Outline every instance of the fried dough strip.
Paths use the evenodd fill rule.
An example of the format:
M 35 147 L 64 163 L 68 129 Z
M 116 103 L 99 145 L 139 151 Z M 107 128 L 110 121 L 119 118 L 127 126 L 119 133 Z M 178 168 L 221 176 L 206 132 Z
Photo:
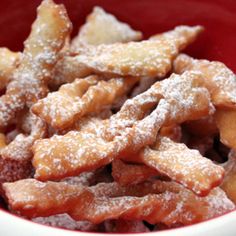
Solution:
M 125 42 L 141 40 L 142 38 L 142 33 L 139 31 L 135 31 L 127 24 L 118 21 L 116 17 L 106 12 L 100 7 L 94 7 L 92 12 L 87 16 L 86 23 L 81 27 L 79 32 L 77 36 L 72 40 L 72 51 L 76 51 L 78 49 L 82 46 L 88 44 L 93 45 L 106 44 L 110 44 L 120 42 Z
M 132 196 L 144 196 L 150 192 L 155 193 L 161 193 L 167 190 L 165 188 L 172 189 L 171 191 L 179 191 L 178 185 L 174 184 L 169 185 L 158 181 L 155 183 L 148 182 L 144 184 L 129 186 L 131 187 L 123 187 L 116 183 L 102 183 L 88 188 L 82 185 L 69 184 L 65 182 L 41 182 L 34 179 L 25 179 L 10 183 L 5 183 L 3 184 L 5 192 L 12 210 L 16 210 L 21 212 L 21 214 L 31 217 L 43 216 L 47 216 L 62 213 L 73 207 L 75 202 L 78 204 L 81 199 L 81 204 L 86 205 L 86 195 L 90 200 L 90 197 L 119 197 L 127 195 Z M 84 197 L 84 199 L 80 198 Z
M 45 99 L 40 100 L 32 106 L 32 111 L 37 115 L 38 115 L 48 123 L 52 125 L 54 129 L 55 128 L 59 128 L 65 126 L 68 120 L 68 126 L 72 125 L 74 121 L 74 117 L 81 104 L 81 99 L 86 92 L 88 91 L 90 87 L 97 84 L 100 79 L 96 76 L 90 76 L 84 79 L 79 79 L 75 80 L 72 84 L 67 84 L 62 86 L 58 91 L 53 93 L 49 93 Z M 60 126 L 61 122 L 63 124 Z
M 51 93 L 45 98 L 39 101 L 33 105 L 32 110 L 35 114 L 39 116 L 48 123 L 54 128 L 59 129 L 63 129 L 68 127 L 75 123 L 75 121 L 82 117 L 91 113 L 95 113 L 99 112 L 104 109 L 104 107 L 112 105 L 116 99 L 116 98 L 124 95 L 131 89 L 133 85 L 137 82 L 138 78 L 114 78 L 107 81 L 102 80 L 98 82 L 98 77 L 94 76 L 91 76 L 84 79 L 76 79 L 73 83 L 64 85 L 60 88 L 57 92 Z M 85 83 L 89 85 L 84 90 L 83 85 Z M 83 93 L 81 92 L 81 85 Z
M 224 180 L 221 186 L 221 187 L 226 193 L 230 200 L 231 199 L 236 205 L 236 190 L 235 192 L 236 186 L 236 158 L 235 151 L 233 150 L 231 150 L 229 155 L 229 159 L 225 164 L 224 162 L 223 166 L 226 172 Z
M 33 164 L 36 170 L 35 177 L 42 180 L 55 179 L 78 174 L 82 172 L 96 169 L 109 163 L 115 158 L 119 156 L 129 156 L 135 153 L 143 147 L 154 143 L 158 131 L 163 124 L 181 123 L 187 120 L 198 119 L 211 113 L 213 108 L 210 102 L 208 93 L 206 89 L 199 87 L 198 79 L 202 79 L 196 74 L 188 72 L 181 76 L 172 75 L 170 79 L 159 82 L 153 86 L 146 92 L 126 102 L 123 106 L 120 111 L 104 122 L 104 125 L 88 132 L 84 132 L 72 131 L 63 136 L 56 135 L 51 138 L 37 141 L 33 147 L 34 156 L 33 160 Z M 149 115 L 144 118 L 145 114 L 159 102 L 155 110 Z
M 176 184 L 166 182 L 158 188 L 158 184 L 154 184 L 149 192 L 157 192 L 158 194 L 146 194 L 141 197 L 136 197 L 135 193 L 127 196 L 123 194 L 119 197 L 99 196 L 95 194 L 88 188 L 80 186 L 70 185 L 62 183 L 50 182 L 43 183 L 32 179 L 28 179 L 10 183 L 5 183 L 3 187 L 12 210 L 20 212 L 23 215 L 30 217 L 41 216 L 63 213 L 68 213 L 74 220 L 87 220 L 96 224 L 108 219 L 145 220 L 152 224 L 157 223 L 164 223 L 168 225 L 179 223 L 186 225 L 202 221 L 222 214 L 234 209 L 235 205 L 227 198 L 224 192 L 220 188 L 216 188 L 206 197 L 198 197 L 189 191 Z M 138 186 L 141 190 L 142 185 Z M 108 187 L 112 184 L 108 184 Z
M 192 150 L 187 148 L 185 144 L 176 143 L 172 141 L 166 137 L 161 137 L 158 141 L 153 151 L 150 147 L 146 147 L 143 151 L 139 153 L 138 160 L 141 160 L 144 164 L 157 170 L 157 171 L 166 175 L 176 182 L 180 183 L 195 193 L 200 196 L 205 196 L 209 193 L 211 189 L 219 185 L 223 180 L 224 174 L 224 170 L 222 167 L 215 164 L 210 160 L 204 157 L 196 150 Z
M 151 117 L 147 117 L 145 121 L 139 123 L 137 126 L 127 130 L 123 135 L 111 141 L 104 140 L 100 135 L 93 132 L 90 133 L 86 132 L 71 131 L 63 136 L 59 136 L 55 135 L 49 139 L 37 140 L 33 148 L 34 153 L 33 164 L 36 168 L 35 177 L 42 180 L 53 179 L 59 179 L 67 176 L 71 176 L 82 173 L 82 172 L 96 169 L 110 163 L 116 156 L 122 153 L 122 151 L 126 150 L 131 146 L 134 148 L 141 148 L 144 144 L 149 144 L 155 140 L 155 136 L 161 124 L 163 123 L 165 115 L 160 107 L 157 108 Z M 153 135 L 148 137 L 147 133 Z M 47 155 L 44 154 L 47 149 Z M 149 129 L 145 130 L 147 126 Z
M 229 109 L 225 108 L 217 109 L 214 115 L 215 120 L 220 133 L 220 139 L 222 143 L 231 148 L 232 148 L 236 149 L 236 110 Z
M 198 73 L 202 73 L 205 79 L 203 82 L 211 95 L 213 104 L 220 107 L 229 107 L 236 108 L 236 77 L 234 73 L 221 62 L 212 61 L 212 62 L 205 60 L 200 60 L 194 59 L 184 54 L 180 54 L 176 59 L 174 63 L 174 71 L 177 73 L 182 73 L 188 70 L 198 71 Z
M 152 41 L 159 40 L 167 40 L 173 41 L 173 40 L 177 41 L 175 42 L 178 46 L 178 50 L 183 50 L 191 43 L 195 41 L 198 36 L 204 29 L 202 26 L 197 26 L 193 27 L 182 25 L 183 26 L 178 26 L 173 29 L 175 30 L 172 30 L 154 35 L 149 38 L 149 40 L 154 40 Z
M 44 123 L 41 119 L 37 118 L 34 114 L 28 114 L 30 134 L 26 135 L 21 133 L 16 136 L 14 140 L 0 150 L 0 183 L 16 181 L 16 180 L 28 177 L 32 174 L 33 170 L 32 166 L 31 161 L 33 154 L 31 149 L 33 144 L 36 140 L 40 138 L 44 138 L 46 133 L 46 127 Z
M 188 120 L 195 120 L 210 113 L 211 115 L 214 111 L 214 107 L 210 104 L 208 91 L 200 85 L 202 82 L 202 78 L 199 74 L 188 72 L 180 76 L 173 74 L 167 79 L 160 82 L 156 82 L 151 88 L 131 99 L 127 100 L 121 108 L 119 112 L 114 115 L 110 118 L 108 126 L 106 128 L 105 135 L 106 139 L 111 140 L 127 127 L 131 127 L 137 120 L 143 119 L 148 112 L 155 107 L 159 100 L 163 98 L 167 101 L 170 111 L 168 118 L 165 122 L 165 126 L 172 125 L 178 123 L 182 123 Z
M 19 63 L 20 62 L 21 54 L 22 53 L 17 52 L 13 52 L 8 49 L 8 48 L 0 48 L 0 90 L 4 89 L 13 77 L 13 72 Z
M 61 5 L 56 5 L 52 0 L 44 0 L 38 9 L 38 13 L 37 18 L 33 24 L 31 32 L 28 38 L 25 42 L 25 47 L 19 67 L 15 70 L 12 81 L 8 84 L 6 92 L 7 93 L 0 98 L 0 126 L 6 127 L 11 120 L 15 117 L 16 113 L 23 109 L 25 105 L 30 106 L 40 98 L 46 96 L 48 91 L 47 86 L 48 80 L 50 79 L 52 70 L 57 60 L 57 54 L 64 45 L 65 39 L 70 32 L 71 28 L 70 22 L 67 16 L 65 8 Z
M 80 70 L 82 77 L 86 72 L 95 73 L 100 73 L 111 76 L 124 76 L 147 77 L 163 77 L 170 71 L 174 58 L 178 55 L 179 51 L 188 46 L 199 34 L 202 30 L 202 27 L 198 26 L 194 27 L 182 26 L 180 27 L 176 27 L 174 30 L 167 33 L 171 37 L 164 36 L 154 40 L 149 40 L 138 42 L 118 43 L 107 45 L 89 46 L 80 50 L 76 56 L 69 56 L 64 58 L 65 62 L 61 63 L 65 65 L 71 63 L 78 68 L 77 73 L 70 71 L 71 67 L 61 68 L 63 71 L 63 75 L 66 79 L 68 73 L 71 82 L 74 79 L 70 77 L 73 75 L 80 77 Z
M 12 210 L 17 210 L 21 211 L 21 214 L 31 217 L 43 216 L 47 216 L 64 213 L 70 210 L 72 205 L 79 204 L 79 205 L 83 203 L 80 201 L 85 201 L 87 194 L 89 198 L 92 194 L 84 186 L 80 185 L 71 185 L 64 182 L 48 182 L 44 183 L 33 179 L 23 179 L 25 180 L 20 180 L 13 183 L 9 183 L 3 184 L 3 187 L 6 192 L 6 195 L 9 201 Z M 12 187 L 15 189 L 13 191 Z
M 136 197 L 122 197 L 106 199 L 108 198 L 98 198 L 94 200 L 90 207 L 83 211 L 79 208 L 75 208 L 73 212 L 70 213 L 73 219 L 85 219 L 95 223 L 99 223 L 105 220 L 110 219 L 139 220 L 144 220 L 152 224 L 159 223 L 163 223 L 170 226 L 179 223 L 184 225 L 188 225 L 206 220 L 223 214 L 235 208 L 234 204 L 229 200 L 221 189 L 214 189 L 211 194 L 204 198 L 200 198 L 189 192 L 181 192 L 177 194 L 176 193 L 168 192 L 156 195 L 151 194 L 140 198 Z M 214 204 L 215 200 L 218 204 Z
M 127 185 L 131 185 L 144 182 L 145 181 L 151 177 L 156 176 L 160 176 L 160 173 L 154 169 L 144 165 L 130 164 L 125 163 L 118 159 L 112 162 L 112 175 L 115 181 L 122 185 L 126 186 Z

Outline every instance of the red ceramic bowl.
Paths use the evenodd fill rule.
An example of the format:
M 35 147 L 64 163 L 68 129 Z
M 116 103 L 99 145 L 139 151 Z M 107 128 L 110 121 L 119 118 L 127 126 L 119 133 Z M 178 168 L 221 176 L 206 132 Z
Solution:
M 84 21 L 86 16 L 92 9 L 96 5 L 103 7 L 104 9 L 118 17 L 122 21 L 129 23 L 134 29 L 141 30 L 146 37 L 156 33 L 172 29 L 174 27 L 181 24 L 194 25 L 199 24 L 205 26 L 205 32 L 192 46 L 188 48 L 187 52 L 196 57 L 222 61 L 233 70 L 236 72 L 236 0 L 122 0 L 65 0 L 56 2 L 65 4 L 71 19 L 74 25 L 74 33 L 76 33 L 79 27 Z M 41 0 L 0 0 L 0 47 L 6 46 L 13 50 L 21 50 L 23 46 L 23 42 L 29 33 L 31 24 L 35 18 L 36 14 L 36 7 L 40 4 Z M 68 236 L 77 235 L 83 233 L 57 229 L 36 224 L 22 219 L 0 210 L 0 235 L 8 236 L 19 235 L 29 236 L 33 234 L 43 236 L 55 235 Z M 173 230 L 158 232 L 159 236 L 176 235 L 186 236 L 203 235 L 228 235 L 236 236 L 236 229 L 234 222 L 236 219 L 236 211 L 217 218 L 195 225 Z

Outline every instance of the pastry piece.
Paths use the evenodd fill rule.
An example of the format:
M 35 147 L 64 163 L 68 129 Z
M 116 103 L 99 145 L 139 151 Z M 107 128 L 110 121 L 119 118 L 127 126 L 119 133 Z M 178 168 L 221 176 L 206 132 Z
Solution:
M 98 223 L 108 219 L 116 219 L 118 218 L 126 220 L 144 220 L 152 224 L 159 223 L 163 223 L 170 226 L 172 225 L 179 224 L 187 225 L 199 222 L 218 216 L 236 208 L 233 203 L 229 200 L 221 189 L 217 188 L 217 189 L 212 190 L 211 194 L 204 198 L 197 197 L 192 193 L 185 190 L 178 193 L 168 192 L 168 191 L 161 194 L 152 194 L 141 197 L 134 197 L 128 196 L 113 198 L 98 198 L 93 201 L 89 208 L 82 212 L 80 208 L 76 208 L 71 214 L 74 219 L 85 219 L 94 223 Z M 212 202 L 217 202 L 216 204 Z
M 169 78 L 159 82 L 157 82 L 149 89 L 133 98 L 126 101 L 118 113 L 117 113 L 111 117 L 105 132 L 105 137 L 110 140 L 121 133 L 127 127 L 131 127 L 136 121 L 144 118 L 156 105 L 161 98 L 165 99 L 164 103 L 168 103 L 169 109 L 169 113 L 164 126 L 175 125 L 179 123 L 182 123 L 188 120 L 196 120 L 203 116 L 214 113 L 214 108 L 210 102 L 209 92 L 201 86 L 202 80 L 203 78 L 197 73 L 188 72 L 181 75 L 172 74 Z
M 87 17 L 86 22 L 80 29 L 78 34 L 72 41 L 72 51 L 75 51 L 81 47 L 81 46 L 89 44 L 90 45 L 111 44 L 119 42 L 125 42 L 141 40 L 142 38 L 142 32 L 133 30 L 128 24 L 118 21 L 116 17 L 106 12 L 100 7 L 94 7 L 92 12 Z
M 149 186 L 149 190 L 150 194 L 137 197 L 135 193 L 127 195 L 125 191 L 118 197 L 103 196 L 96 194 L 88 188 L 80 186 L 70 185 L 63 183 L 49 182 L 43 183 L 36 180 L 29 179 L 15 182 L 16 183 L 5 183 L 3 187 L 11 209 L 29 217 L 42 216 L 62 213 L 66 213 L 76 220 L 87 220 L 93 223 L 97 224 L 106 220 L 111 219 L 140 220 L 144 220 L 152 224 L 159 223 L 164 223 L 168 225 L 179 223 L 186 225 L 198 222 L 215 217 L 234 209 L 235 205 L 227 198 L 224 192 L 220 188 L 216 188 L 206 197 L 197 197 L 191 192 L 178 185 L 171 182 L 157 182 Z M 139 185 L 140 191 L 144 185 Z
M 13 75 L 13 79 L 7 86 L 6 92 L 0 99 L 0 127 L 6 127 L 19 111 L 21 111 L 26 105 L 29 107 L 39 99 L 47 95 L 48 90 L 47 88 L 47 84 L 51 76 L 52 69 L 56 62 L 58 53 L 63 46 L 66 38 L 70 32 L 71 28 L 71 24 L 67 16 L 65 8 L 61 5 L 56 5 L 52 0 L 44 0 L 38 9 L 38 13 L 37 18 L 33 24 L 31 32 L 28 38 L 25 42 L 25 46 L 20 64 L 14 72 Z
M 13 52 L 8 49 L 3 47 L 4 48 L 0 48 L 0 90 L 4 89 L 13 77 L 13 71 L 15 70 L 19 63 L 21 58 L 21 53 L 17 52 Z
M 0 150 L 0 183 L 6 182 L 10 182 L 31 176 L 33 172 L 31 161 L 33 154 L 31 149 L 33 144 L 37 139 L 44 138 L 46 133 L 46 127 L 43 121 L 31 113 L 27 113 L 28 118 L 28 123 L 29 135 L 21 133 L 16 136 L 13 141 L 12 141 L 7 145 Z
M 65 57 L 65 62 L 60 63 L 65 65 L 65 68 L 61 67 L 63 71 L 63 75 L 66 79 L 68 73 L 71 82 L 73 79 L 73 75 L 81 77 L 88 72 L 93 73 L 97 73 L 108 76 L 124 76 L 149 77 L 163 77 L 170 71 L 173 61 L 180 51 L 189 45 L 199 34 L 202 30 L 202 27 L 198 26 L 193 27 L 185 26 L 177 27 L 172 31 L 165 33 L 171 35 L 170 37 L 160 37 L 154 40 L 148 40 L 139 42 L 117 43 L 108 45 L 88 46 L 85 48 L 81 48 L 75 56 L 71 56 Z M 71 66 L 67 66 L 70 61 L 74 68 L 78 68 L 77 73 Z M 79 75 L 81 70 L 81 76 Z
M 164 120 L 165 114 L 163 114 L 162 109 L 158 107 L 153 115 L 133 128 L 126 131 L 123 136 L 118 137 L 112 141 L 105 140 L 97 133 L 93 133 L 73 131 L 68 132 L 65 136 L 57 136 L 55 135 L 51 138 L 36 141 L 33 149 L 35 154 L 34 155 L 33 164 L 36 168 L 35 177 L 42 180 L 51 179 L 59 179 L 63 177 L 76 175 L 82 172 L 96 169 L 110 163 L 117 155 L 123 151 L 128 149 L 131 145 L 135 148 L 140 148 L 147 143 L 152 142 L 155 138 L 154 136 L 162 123 Z M 149 122 L 150 126 L 148 133 L 154 135 L 152 136 L 141 136 Z M 47 154 L 44 152 L 48 150 Z
M 200 60 L 194 59 L 186 55 L 182 54 L 175 59 L 174 65 L 174 71 L 177 73 L 182 73 L 187 70 L 191 70 L 200 73 L 202 73 L 205 79 L 204 84 L 208 90 L 210 92 L 213 104 L 220 107 L 229 107 L 236 108 L 236 77 L 234 73 L 221 62 L 212 61 L 212 62 L 205 60 Z
M 97 76 L 90 76 L 84 79 L 76 79 L 73 83 L 64 85 L 60 88 L 57 92 L 51 93 L 45 98 L 39 101 L 32 107 L 32 111 L 39 116 L 48 123 L 55 129 L 64 129 L 69 127 L 82 117 L 88 115 L 92 113 L 96 113 L 100 112 L 105 108 L 111 106 L 117 98 L 126 94 L 138 80 L 138 78 L 114 78 L 107 81 L 101 80 L 100 82 Z
M 112 44 L 113 43 L 135 41 L 142 39 L 142 33 L 138 31 L 133 30 L 130 26 L 124 23 L 118 21 L 114 16 L 110 14 L 105 12 L 102 8 L 98 7 L 94 7 L 92 13 L 88 16 L 85 24 L 81 27 L 79 32 L 77 36 L 72 40 L 70 47 L 72 52 L 80 51 L 82 47 L 86 47 L 86 45 Z M 54 84 L 59 85 L 63 84 L 67 82 L 73 82 L 75 78 L 82 78 L 92 74 L 92 70 L 87 67 L 88 66 L 80 65 L 70 55 L 66 55 L 60 59 L 56 65 L 55 70 L 54 76 L 53 80 Z
M 152 177 L 162 175 L 157 171 L 147 166 L 140 164 L 128 164 L 118 159 L 112 162 L 112 176 L 116 182 L 120 184 L 125 186 L 128 185 L 132 185 L 144 182 L 145 181 Z
M 81 99 L 84 94 L 88 91 L 89 87 L 97 84 L 100 79 L 96 76 L 90 76 L 84 79 L 78 79 L 71 84 L 67 84 L 62 86 L 57 92 L 49 93 L 45 99 L 39 100 L 34 106 L 33 104 L 32 110 L 36 115 L 40 115 L 45 121 L 53 126 L 53 128 L 58 128 L 62 122 L 66 123 L 66 119 L 68 120 L 69 126 L 73 124 L 73 115 L 78 107 L 81 103 Z
M 9 183 L 3 184 L 8 199 L 12 210 L 19 210 L 21 214 L 26 215 L 33 218 L 39 216 L 48 216 L 57 214 L 64 213 L 72 208 L 80 202 L 85 200 L 87 194 L 88 196 L 93 195 L 81 185 L 71 185 L 67 183 L 63 182 L 48 182 L 46 183 L 40 182 L 34 179 L 24 179 L 13 183 Z M 83 199 L 80 198 L 84 195 Z M 13 186 L 15 190 L 12 189 Z M 13 198 L 12 193 L 14 196 Z
M 225 167 L 225 172 L 226 172 L 224 180 L 221 186 L 221 187 L 226 193 L 229 199 L 231 199 L 236 205 L 236 190 L 235 192 L 236 186 L 236 157 L 234 149 L 233 151 L 232 149 L 229 155 L 229 160 L 225 163 L 223 165 L 224 169 Z
M 205 196 L 209 193 L 211 189 L 217 186 L 222 182 L 224 175 L 224 170 L 222 167 L 215 164 L 210 160 L 204 157 L 196 150 L 192 150 L 187 148 L 185 144 L 178 143 L 172 142 L 169 138 L 165 137 L 161 137 L 157 142 L 153 151 L 150 147 L 146 147 L 143 151 L 139 153 L 137 159 L 142 161 L 146 165 L 155 169 L 159 172 L 169 177 L 173 180 L 180 183 L 200 196 Z
M 150 89 L 125 103 L 119 112 L 114 115 L 109 119 L 104 121 L 95 130 L 91 129 L 90 132 L 72 131 L 63 136 L 55 135 L 49 139 L 37 140 L 33 148 L 34 155 L 33 164 L 36 170 L 35 177 L 42 180 L 55 179 L 59 179 L 68 176 L 76 175 L 82 172 L 96 169 L 109 163 L 115 158 L 121 156 L 125 157 L 137 152 L 144 146 L 153 144 L 156 139 L 157 132 L 163 124 L 169 125 L 175 123 L 181 123 L 187 120 L 199 119 L 201 117 L 212 113 L 213 109 L 209 99 L 209 95 L 206 89 L 199 86 L 200 76 L 194 73 L 188 72 L 181 76 L 173 75 L 168 79 L 153 85 Z M 152 109 L 154 109 L 151 114 L 145 116 Z
M 219 130 L 220 135 L 220 139 L 222 143 L 231 148 L 236 148 L 236 110 L 235 110 L 228 108 L 224 108 L 226 109 L 220 108 L 222 109 L 217 109 L 216 113 L 215 113 L 214 117 L 216 121 L 217 126 Z
M 175 40 L 175 44 L 177 44 L 179 50 L 182 50 L 186 48 L 186 46 L 195 41 L 198 36 L 204 29 L 202 26 L 197 26 L 193 27 L 182 25 L 183 26 L 178 26 L 174 28 L 174 30 L 169 31 L 151 36 L 149 39 L 150 40 L 167 40 L 171 41 Z

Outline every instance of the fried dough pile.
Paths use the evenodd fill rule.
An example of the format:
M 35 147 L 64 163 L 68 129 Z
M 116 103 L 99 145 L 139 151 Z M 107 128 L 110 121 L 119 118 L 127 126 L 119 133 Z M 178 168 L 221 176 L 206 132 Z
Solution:
M 37 11 L 37 17 L 32 26 L 31 32 L 24 44 L 24 52 L 12 52 L 6 48 L 0 48 L 0 80 L 2 95 L 0 99 L 0 193 L 10 211 L 36 222 L 59 227 L 84 231 L 125 233 L 130 232 L 146 232 L 193 224 L 219 216 L 235 209 L 236 160 L 235 155 L 236 141 L 236 75 L 222 63 L 195 59 L 181 53 L 189 44 L 193 43 L 203 30 L 201 26 L 179 26 L 171 30 L 143 40 L 142 33 L 133 29 L 99 7 L 95 7 L 79 31 L 77 36 L 71 39 L 70 35 L 72 26 L 63 5 L 57 5 L 51 0 L 43 0 Z

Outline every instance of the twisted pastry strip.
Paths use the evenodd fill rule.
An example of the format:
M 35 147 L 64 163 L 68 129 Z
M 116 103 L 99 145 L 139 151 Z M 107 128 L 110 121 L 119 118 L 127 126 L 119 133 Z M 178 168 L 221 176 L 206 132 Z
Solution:
M 182 73 L 189 70 L 196 71 L 199 73 L 202 73 L 205 79 L 203 81 L 205 86 L 208 90 L 211 95 L 212 101 L 215 106 L 232 108 L 236 108 L 236 77 L 234 73 L 221 62 L 194 59 L 184 54 L 180 54 L 174 62 L 174 71 L 177 73 Z
M 110 195 L 105 191 L 100 195 L 95 193 L 101 186 L 87 187 L 70 185 L 63 183 L 49 182 L 43 183 L 32 179 L 28 179 L 10 183 L 6 183 L 3 185 L 7 198 L 12 209 L 28 217 L 45 216 L 62 213 L 68 213 L 74 220 L 87 220 L 93 223 L 97 224 L 108 219 L 143 220 L 153 224 L 158 223 L 164 223 L 168 225 L 179 223 L 186 225 L 202 221 L 222 214 L 235 208 L 234 204 L 227 198 L 224 192 L 220 188 L 216 188 L 206 197 L 197 197 L 191 192 L 185 189 L 179 185 L 171 182 L 161 182 L 149 183 L 140 185 L 136 185 L 136 191 L 131 192 L 129 188 L 121 187 L 113 182 L 113 184 L 118 190 L 118 196 Z M 103 188 L 109 190 L 112 184 L 104 184 Z M 150 193 L 144 193 L 143 189 L 147 189 Z
M 82 50 L 75 58 L 77 62 L 85 65 L 93 71 L 101 73 L 114 74 L 124 76 L 138 76 L 156 77 L 154 76 L 163 77 L 171 70 L 171 62 L 177 55 L 179 51 L 195 40 L 195 39 L 202 30 L 200 26 L 193 27 L 181 26 L 174 29 L 174 30 L 165 34 L 170 35 L 170 37 L 165 36 L 156 38 L 155 40 L 150 40 L 139 42 L 130 42 L 125 44 L 119 43 L 108 45 L 99 45 L 95 47 L 91 46 L 86 48 L 86 50 Z
M 33 164 L 36 170 L 35 177 L 41 179 L 59 179 L 63 177 L 70 176 L 86 171 L 94 170 L 109 163 L 115 158 L 119 156 L 127 157 L 135 153 L 143 147 L 154 143 L 159 129 L 163 124 L 180 123 L 188 120 L 197 119 L 212 112 L 213 107 L 210 102 L 207 90 L 199 85 L 200 76 L 194 73 L 188 72 L 181 76 L 173 75 L 168 79 L 155 84 L 146 92 L 126 102 L 118 113 L 114 115 L 109 119 L 101 122 L 101 125 L 89 132 L 72 131 L 63 136 L 54 135 L 51 139 L 38 140 L 33 147 L 34 156 L 33 160 Z M 144 117 L 150 110 L 151 108 L 155 108 L 153 112 L 148 116 Z
M 23 109 L 26 105 L 29 107 L 39 99 L 45 96 L 48 92 L 47 85 L 49 78 L 50 80 L 52 70 L 57 60 L 57 54 L 64 45 L 65 39 L 70 32 L 71 28 L 71 24 L 67 16 L 65 8 L 61 5 L 57 5 L 51 0 L 44 0 L 38 9 L 37 18 L 33 24 L 31 32 L 28 38 L 25 42 L 25 46 L 19 67 L 15 70 L 12 81 L 8 84 L 6 92 L 0 99 L 0 126 L 5 128 L 16 115 L 16 113 Z
M 116 17 L 106 12 L 100 7 L 94 7 L 92 12 L 87 16 L 86 23 L 80 27 L 80 30 L 78 34 L 72 41 L 71 47 L 73 52 L 79 50 L 81 46 L 88 44 L 93 45 L 106 44 L 110 44 L 120 42 L 125 42 L 141 40 L 142 36 L 141 32 L 133 30 L 129 25 L 121 22 L 116 19 Z
M 77 78 L 81 78 L 96 73 L 108 76 L 117 77 L 121 76 L 148 77 L 163 77 L 170 71 L 173 61 L 180 51 L 182 50 L 192 43 L 202 31 L 202 27 L 198 26 L 193 27 L 187 26 L 180 26 L 171 31 L 164 33 L 163 37 L 160 36 L 155 39 L 138 42 L 118 43 L 106 45 L 100 45 L 96 46 L 88 45 L 80 49 L 76 55 L 65 56 L 59 63 L 60 65 L 56 66 L 56 74 L 59 75 L 61 83 L 70 82 Z
M 76 79 L 73 83 L 64 85 L 60 88 L 57 92 L 51 93 L 45 98 L 39 101 L 33 105 L 32 110 L 35 114 L 39 116 L 48 123 L 54 128 L 59 129 L 63 129 L 69 127 L 82 117 L 90 114 L 91 113 L 97 113 L 101 111 L 106 107 L 112 105 L 117 98 L 126 94 L 138 80 L 138 78 L 114 78 L 107 81 L 101 80 L 100 82 L 97 76 L 90 76 L 84 79 Z
M 185 144 L 176 143 L 165 137 L 161 137 L 158 141 L 154 149 L 147 147 L 141 152 L 138 155 L 137 159 L 146 165 L 155 169 L 159 172 L 164 174 L 171 178 L 171 179 L 180 183 L 195 193 L 200 196 L 205 196 L 209 193 L 211 189 L 217 186 L 222 182 L 224 175 L 224 169 L 220 166 L 215 164 L 210 160 L 204 157 L 196 150 L 192 150 L 187 148 Z

